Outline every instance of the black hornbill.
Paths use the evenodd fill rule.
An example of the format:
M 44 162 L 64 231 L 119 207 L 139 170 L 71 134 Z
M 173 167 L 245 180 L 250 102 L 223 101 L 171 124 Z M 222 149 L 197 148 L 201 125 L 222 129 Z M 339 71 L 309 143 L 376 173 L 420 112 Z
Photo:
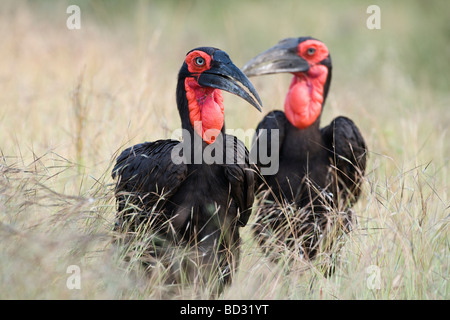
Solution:
M 327 126 L 320 129 L 320 117 L 330 85 L 332 65 L 328 49 L 324 43 L 311 37 L 301 37 L 284 39 L 274 46 L 250 60 L 242 69 L 247 76 L 253 76 L 277 73 L 292 73 L 293 77 L 284 104 L 284 111 L 272 111 L 258 124 L 252 148 L 261 149 L 263 140 L 267 142 L 268 151 L 279 155 L 279 169 L 276 174 L 266 175 L 260 180 L 261 190 L 265 191 L 265 196 L 260 199 L 254 232 L 261 245 L 274 257 L 278 256 L 272 249 L 278 247 L 274 242 L 288 248 L 288 252 L 296 252 L 309 260 L 317 254 L 319 244 L 330 229 L 345 231 L 350 230 L 352 219 L 352 206 L 358 199 L 360 192 L 360 185 L 365 171 L 367 147 L 360 132 L 352 120 L 342 116 L 336 118 Z M 279 133 L 279 140 L 274 140 L 278 145 L 271 144 L 274 132 Z M 266 166 L 258 159 L 258 167 L 262 169 Z M 329 236 L 327 246 L 332 243 Z
M 150 235 L 147 252 L 148 266 L 152 267 L 155 261 L 166 261 L 174 275 L 174 283 L 182 276 L 188 281 L 198 283 L 216 279 L 220 288 L 230 280 L 239 258 L 239 227 L 246 226 L 254 200 L 255 170 L 250 164 L 248 151 L 244 144 L 234 136 L 225 134 L 223 97 L 221 89 L 240 96 L 260 111 L 261 101 L 251 82 L 232 62 L 227 53 L 216 48 L 200 47 L 188 52 L 179 73 L 176 91 L 176 100 L 183 130 L 183 141 L 173 140 L 160 140 L 138 144 L 123 151 L 118 157 L 112 175 L 117 180 L 115 192 L 118 205 L 118 215 L 115 229 L 124 234 L 136 234 L 146 229 Z M 187 248 L 190 254 L 179 263 L 168 261 L 172 248 Z M 207 162 L 203 156 L 209 149 L 214 161 Z

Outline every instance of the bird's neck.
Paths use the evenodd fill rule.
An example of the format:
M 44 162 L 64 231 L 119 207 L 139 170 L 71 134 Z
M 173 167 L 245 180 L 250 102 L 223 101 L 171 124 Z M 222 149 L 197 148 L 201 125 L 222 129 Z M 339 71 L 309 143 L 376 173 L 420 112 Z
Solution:
M 296 159 L 303 159 L 308 156 L 308 153 L 315 152 L 323 146 L 323 141 L 322 136 L 320 130 L 320 115 L 318 119 L 308 127 L 304 129 L 300 129 L 290 123 L 285 127 L 285 137 L 283 142 L 283 146 L 289 153 L 291 158 Z
M 294 74 L 285 101 L 285 113 L 287 118 L 292 125 L 299 129 L 306 129 L 315 123 L 319 125 L 321 110 L 326 97 L 329 81 L 328 68 L 323 65 L 313 65 L 307 73 L 298 73 Z
M 188 106 L 190 123 L 194 130 L 205 142 L 209 144 L 213 143 L 224 127 L 224 111 L 223 98 L 221 90 L 208 87 L 200 86 L 194 78 L 185 78 L 185 89 Z
M 203 101 L 201 98 L 199 103 L 196 98 L 198 96 L 190 89 L 186 90 L 186 79 L 181 78 L 178 82 L 176 92 L 177 104 L 183 131 L 183 140 L 190 141 L 191 147 L 197 139 L 201 139 L 203 148 L 210 144 L 204 140 L 205 136 L 204 133 L 208 132 L 210 134 L 209 139 L 211 139 L 211 133 L 217 128 L 223 135 L 225 132 L 225 125 L 223 111 L 223 100 L 220 90 L 215 89 L 215 92 L 209 92 L 208 97 L 203 96 Z M 201 126 L 197 126 L 197 131 L 194 127 L 196 121 L 192 121 L 195 116 L 200 118 L 196 120 L 201 121 Z M 218 120 L 211 119 L 211 116 L 214 116 L 214 111 Z M 219 112 L 217 112 L 217 108 L 219 108 Z M 207 131 L 212 128 L 214 130 Z M 213 90 L 212 88 L 206 88 Z M 209 120 L 214 120 L 210 122 Z

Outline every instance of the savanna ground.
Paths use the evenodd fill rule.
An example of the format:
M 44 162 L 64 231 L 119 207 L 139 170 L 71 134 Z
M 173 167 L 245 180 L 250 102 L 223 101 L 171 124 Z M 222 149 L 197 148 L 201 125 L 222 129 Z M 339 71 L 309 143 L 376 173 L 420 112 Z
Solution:
M 164 297 L 162 280 L 157 278 L 150 281 L 125 264 L 110 242 L 115 213 L 111 168 L 118 152 L 135 143 L 169 137 L 180 124 L 175 102 L 176 75 L 187 51 L 200 45 L 215 46 L 225 50 L 238 66 L 283 38 L 310 35 L 324 41 L 330 50 L 333 63 L 333 81 L 322 119 L 324 125 L 339 115 L 349 116 L 357 123 L 370 149 L 367 174 L 361 199 L 354 208 L 359 221 L 355 230 L 346 237 L 336 273 L 326 280 L 313 263 L 302 273 L 282 262 L 276 265 L 264 257 L 252 238 L 249 227 L 244 228 L 241 263 L 233 283 L 220 298 L 227 299 L 449 299 L 449 215 L 448 182 L 450 103 L 450 25 L 448 21 L 450 1 L 207 1 L 141 1 L 130 4 L 124 1 L 59 1 L 1 1 L 0 14 L 0 299 L 151 299 Z M 265 113 L 281 106 L 290 80 L 289 75 L 274 75 L 252 79 L 264 103 L 264 114 L 259 114 L 244 101 L 229 94 L 224 94 L 227 128 L 254 129 Z M 367 7 L 375 3 L 381 7 L 381 30 L 370 30 L 366 27 Z M 68 30 L 66 7 L 75 3 L 81 7 L 81 30 Z M 81 269 L 81 289 L 69 290 L 66 285 L 71 264 Z M 171 297 L 176 299 L 197 297 L 193 290 L 186 288 Z

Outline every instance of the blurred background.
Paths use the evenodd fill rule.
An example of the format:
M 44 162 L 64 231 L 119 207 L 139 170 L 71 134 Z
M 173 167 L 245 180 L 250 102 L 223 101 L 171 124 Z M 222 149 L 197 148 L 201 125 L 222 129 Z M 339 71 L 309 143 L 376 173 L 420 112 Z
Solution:
M 449 255 L 448 240 L 448 164 L 450 153 L 448 137 L 450 94 L 450 1 L 425 1 L 236 1 L 49 1 L 32 1 L 2 1 L 0 8 L 0 198 L 1 223 L 0 284 L 2 298 L 87 298 L 156 297 L 148 287 L 140 291 L 106 276 L 115 265 L 112 261 L 105 262 L 104 252 L 108 246 L 102 242 L 114 218 L 111 167 L 118 152 L 133 144 L 169 137 L 180 124 L 175 102 L 176 77 L 187 51 L 198 46 L 214 46 L 226 51 L 237 66 L 242 67 L 246 61 L 286 37 L 312 36 L 323 41 L 329 48 L 333 64 L 333 80 L 322 118 L 323 127 L 340 114 L 354 119 L 366 140 L 370 151 L 365 195 L 355 208 L 362 221 L 360 230 L 343 253 L 344 266 L 333 279 L 313 283 L 321 290 L 307 291 L 311 275 L 295 275 L 296 286 L 288 286 L 294 280 L 280 271 L 260 271 L 268 263 L 245 255 L 240 277 L 224 298 L 448 298 Z M 273 109 L 281 109 L 291 76 L 274 75 L 251 79 L 265 104 L 261 115 L 244 101 L 225 93 L 226 128 L 253 129 L 266 113 Z M 92 281 L 86 290 L 74 292 L 64 287 L 65 268 L 70 263 L 81 264 Z M 372 291 L 365 286 L 366 270 L 369 265 L 378 265 L 384 273 L 382 290 Z M 381 12 L 381 30 L 369 30 L 366 23 L 371 14 L 366 12 L 369 5 L 379 5 Z M 65 24 L 71 15 L 65 11 L 74 4 L 80 7 L 81 29 L 69 30 Z M 256 251 L 245 231 L 248 256 Z M 260 288 L 269 279 L 278 279 L 272 287 Z M 248 281 L 248 273 L 266 275 Z

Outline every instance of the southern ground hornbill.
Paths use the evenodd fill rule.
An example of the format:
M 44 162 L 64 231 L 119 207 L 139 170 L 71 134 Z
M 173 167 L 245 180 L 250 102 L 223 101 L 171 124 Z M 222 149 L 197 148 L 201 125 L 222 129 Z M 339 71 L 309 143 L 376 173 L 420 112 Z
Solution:
M 268 152 L 278 154 L 279 168 L 277 174 L 263 175 L 261 187 L 265 194 L 258 200 L 257 222 L 254 227 L 254 233 L 261 244 L 272 257 L 277 258 L 281 251 L 308 259 L 315 257 L 319 248 L 329 249 L 339 232 L 350 230 L 353 217 L 351 207 L 358 199 L 360 192 L 360 186 L 365 169 L 367 148 L 362 135 L 351 119 L 341 116 L 336 118 L 326 127 L 320 129 L 320 117 L 330 85 L 332 66 L 328 49 L 323 42 L 310 37 L 284 39 L 274 46 L 249 61 L 242 69 L 247 76 L 253 76 L 277 73 L 292 73 L 293 77 L 284 104 L 284 111 L 272 111 L 258 124 L 252 148 L 264 149 L 263 142 L 267 144 Z M 258 165 L 261 170 L 265 167 L 258 157 Z M 278 139 L 271 140 L 277 133 Z
M 254 191 L 256 176 L 254 168 L 250 165 L 248 151 L 243 143 L 235 137 L 225 134 L 222 90 L 238 95 L 260 110 L 260 99 L 253 86 L 247 78 L 232 62 L 226 52 L 210 47 L 201 47 L 189 51 L 179 72 L 176 93 L 176 99 L 182 127 L 182 140 L 161 140 L 139 144 L 124 150 L 117 159 L 112 175 L 117 180 L 115 193 L 118 206 L 116 230 L 131 237 L 143 235 L 137 246 L 145 246 L 144 259 L 149 269 L 161 261 L 168 266 L 168 281 L 179 282 L 186 281 L 191 284 L 209 285 L 215 283 L 215 288 L 221 288 L 230 281 L 239 259 L 239 227 L 246 226 L 254 199 Z M 185 255 L 180 255 L 180 248 L 186 249 Z M 177 249 L 180 256 L 174 256 Z

